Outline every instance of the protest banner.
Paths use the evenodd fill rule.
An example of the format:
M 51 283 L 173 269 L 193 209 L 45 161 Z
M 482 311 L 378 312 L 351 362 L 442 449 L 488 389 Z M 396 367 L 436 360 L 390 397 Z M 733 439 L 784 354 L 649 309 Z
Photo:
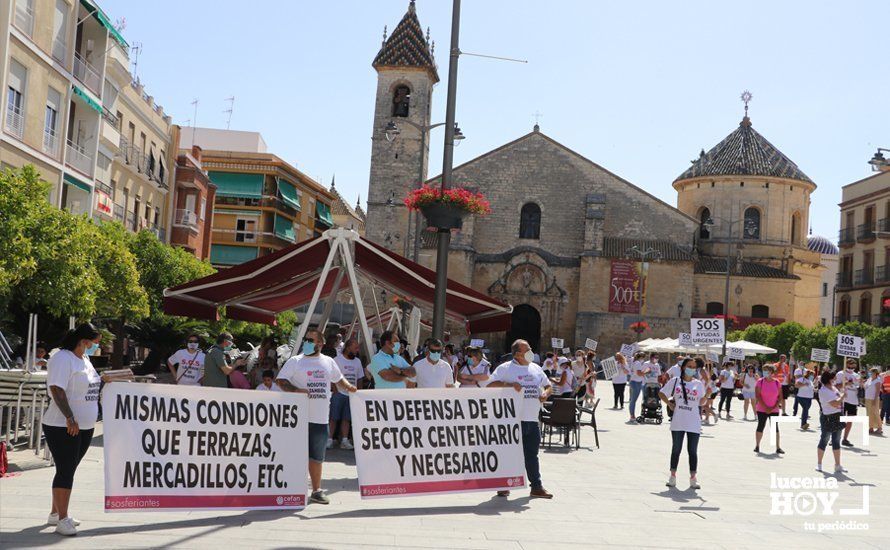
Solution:
M 618 373 L 618 365 L 616 360 L 614 356 L 605 359 L 600 362 L 600 365 L 604 374 L 605 380 L 612 380 Z
M 684 333 L 680 332 L 678 339 L 678 345 L 686 347 L 692 347 L 693 345 L 692 337 L 691 333 Z
M 825 349 L 811 348 L 811 361 L 822 362 L 826 363 L 830 361 L 830 350 Z
M 706 359 L 714 363 L 719 363 L 720 359 L 718 353 L 716 352 L 711 351 L 707 351 L 706 354 Z
M 638 351 L 639 347 L 637 343 L 630 344 L 621 344 L 620 352 L 625 358 L 632 359 L 633 355 Z
M 862 355 L 863 347 L 862 338 L 850 335 L 839 334 L 837 338 L 837 348 L 836 352 L 838 356 L 845 357 L 858 358 Z
M 562 348 L 562 353 L 565 354 L 569 354 L 571 353 L 571 349 L 569 347 L 566 347 Z
M 105 512 L 187 509 L 216 509 L 237 510 L 260 509 L 301 509 L 306 505 L 308 454 L 308 396 L 297 393 L 241 391 L 224 388 L 115 382 L 104 386 L 103 401 L 105 484 Z
M 691 321 L 691 331 L 692 343 L 695 345 L 702 345 L 723 344 L 724 340 L 724 320 L 717 318 L 693 318 Z
M 585 344 L 585 348 L 590 350 L 592 351 L 596 351 L 598 343 L 598 342 L 590 338 L 587 338 Z
M 551 344 L 553 349 L 558 350 L 563 348 L 564 346 L 564 340 L 560 338 L 551 338 Z
M 643 290 L 642 286 L 644 278 L 640 272 L 640 263 L 633 260 L 611 259 L 609 301 L 608 310 L 612 313 L 629 313 L 636 314 L 640 313 L 643 300 Z
M 521 395 L 511 388 L 454 390 L 436 388 L 405 390 L 363 390 L 350 394 L 356 462 L 360 493 L 363 499 L 417 495 L 517 489 L 525 486 L 525 475 L 519 415 Z
M 470 344 L 471 347 L 482 348 L 486 347 L 485 346 L 485 341 L 482 339 L 471 339 Z
M 734 360 L 744 360 L 746 355 L 743 348 L 737 347 L 727 346 L 727 358 Z

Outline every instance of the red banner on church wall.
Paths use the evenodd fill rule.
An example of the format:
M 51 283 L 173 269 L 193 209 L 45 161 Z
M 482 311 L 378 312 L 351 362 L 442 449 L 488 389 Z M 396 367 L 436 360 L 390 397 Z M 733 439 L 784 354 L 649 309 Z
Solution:
M 631 313 L 636 314 L 640 313 L 642 298 L 642 278 L 639 271 L 640 263 L 630 260 L 620 260 L 612 259 L 611 264 L 609 299 L 609 312 L 620 313 Z

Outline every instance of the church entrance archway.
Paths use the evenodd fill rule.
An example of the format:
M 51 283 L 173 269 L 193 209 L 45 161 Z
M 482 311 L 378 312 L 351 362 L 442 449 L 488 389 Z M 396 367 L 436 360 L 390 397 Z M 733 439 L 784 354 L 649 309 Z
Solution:
M 511 319 L 511 328 L 507 335 L 506 348 L 509 350 L 510 345 L 517 339 L 524 339 L 529 343 L 533 350 L 540 353 L 541 316 L 537 309 L 530 305 L 526 304 L 514 306 Z

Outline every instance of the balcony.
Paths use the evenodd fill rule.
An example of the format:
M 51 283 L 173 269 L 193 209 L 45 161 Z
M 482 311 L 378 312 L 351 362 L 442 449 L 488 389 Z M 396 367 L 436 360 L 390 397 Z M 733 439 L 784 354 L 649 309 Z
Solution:
M 43 151 L 52 158 L 57 159 L 60 151 L 60 139 L 53 130 L 48 129 L 44 129 L 43 147 Z
M 119 133 L 118 126 L 117 117 L 107 111 L 103 110 L 103 117 L 101 123 L 101 137 L 110 147 L 117 147 L 121 140 L 120 131 Z
M 126 220 L 125 227 L 133 231 L 137 231 L 137 224 L 135 212 L 131 211 L 126 211 Z
M 853 322 L 858 321 L 858 316 L 845 315 L 841 315 L 834 318 L 834 325 L 838 325 L 849 322 Z
M 872 242 L 875 238 L 875 222 L 873 221 L 867 223 L 858 225 L 856 234 L 858 242 Z
M 57 61 L 63 65 L 67 65 L 67 58 L 68 50 L 66 42 L 66 36 L 60 35 L 53 40 L 52 49 L 52 57 Z
M 850 246 L 855 244 L 855 240 L 854 227 L 844 228 L 839 231 L 839 236 L 838 243 L 839 247 L 843 247 Z
M 187 227 L 196 231 L 198 224 L 198 218 L 195 212 L 184 209 L 177 209 L 175 212 L 174 225 Z
M 240 231 L 233 229 L 213 229 L 212 236 L 212 242 L 220 244 L 239 243 L 246 243 L 263 245 L 276 248 L 277 249 L 294 243 L 277 235 L 273 232 L 267 232 L 253 231 L 255 232 Z
M 79 52 L 75 52 L 74 59 L 74 69 L 73 73 L 75 77 L 89 89 L 99 97 L 101 94 L 101 77 L 99 72 L 87 61 L 81 56 Z
M 21 108 L 15 106 L 7 105 L 5 125 L 7 131 L 12 135 L 22 140 L 24 133 L 24 116 Z
M 113 218 L 117 221 L 123 223 L 125 218 L 125 210 L 124 206 L 115 203 L 113 207 Z
M 837 285 L 838 289 L 851 288 L 853 285 L 853 272 L 838 272 L 837 277 Z
M 870 285 L 874 283 L 874 269 L 861 269 L 855 271 L 854 278 L 854 286 L 859 286 Z
M 95 182 L 95 189 L 104 193 L 110 197 L 113 197 L 113 189 L 108 185 L 97 179 Z
M 890 283 L 890 264 L 884 264 L 886 265 L 877 266 L 875 270 L 875 283 L 879 284 Z
M 890 218 L 885 218 L 877 221 L 877 233 L 879 237 L 886 238 L 890 238 Z
M 87 153 L 83 146 L 68 140 L 66 150 L 66 164 L 74 168 L 83 174 L 92 178 L 94 173 L 94 161 L 92 156 Z
M 15 1 L 15 6 L 14 25 L 23 33 L 30 37 L 32 37 L 34 20 L 33 8 L 26 3 Z

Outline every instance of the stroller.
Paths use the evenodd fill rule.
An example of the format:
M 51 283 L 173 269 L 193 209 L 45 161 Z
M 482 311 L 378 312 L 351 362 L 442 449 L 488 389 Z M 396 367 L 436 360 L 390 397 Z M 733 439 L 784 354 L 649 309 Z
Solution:
M 648 383 L 644 386 L 642 394 L 641 415 L 637 417 L 637 423 L 645 423 L 647 419 L 652 420 L 657 424 L 661 424 L 663 420 L 661 402 L 659 395 L 661 387 L 658 383 Z

